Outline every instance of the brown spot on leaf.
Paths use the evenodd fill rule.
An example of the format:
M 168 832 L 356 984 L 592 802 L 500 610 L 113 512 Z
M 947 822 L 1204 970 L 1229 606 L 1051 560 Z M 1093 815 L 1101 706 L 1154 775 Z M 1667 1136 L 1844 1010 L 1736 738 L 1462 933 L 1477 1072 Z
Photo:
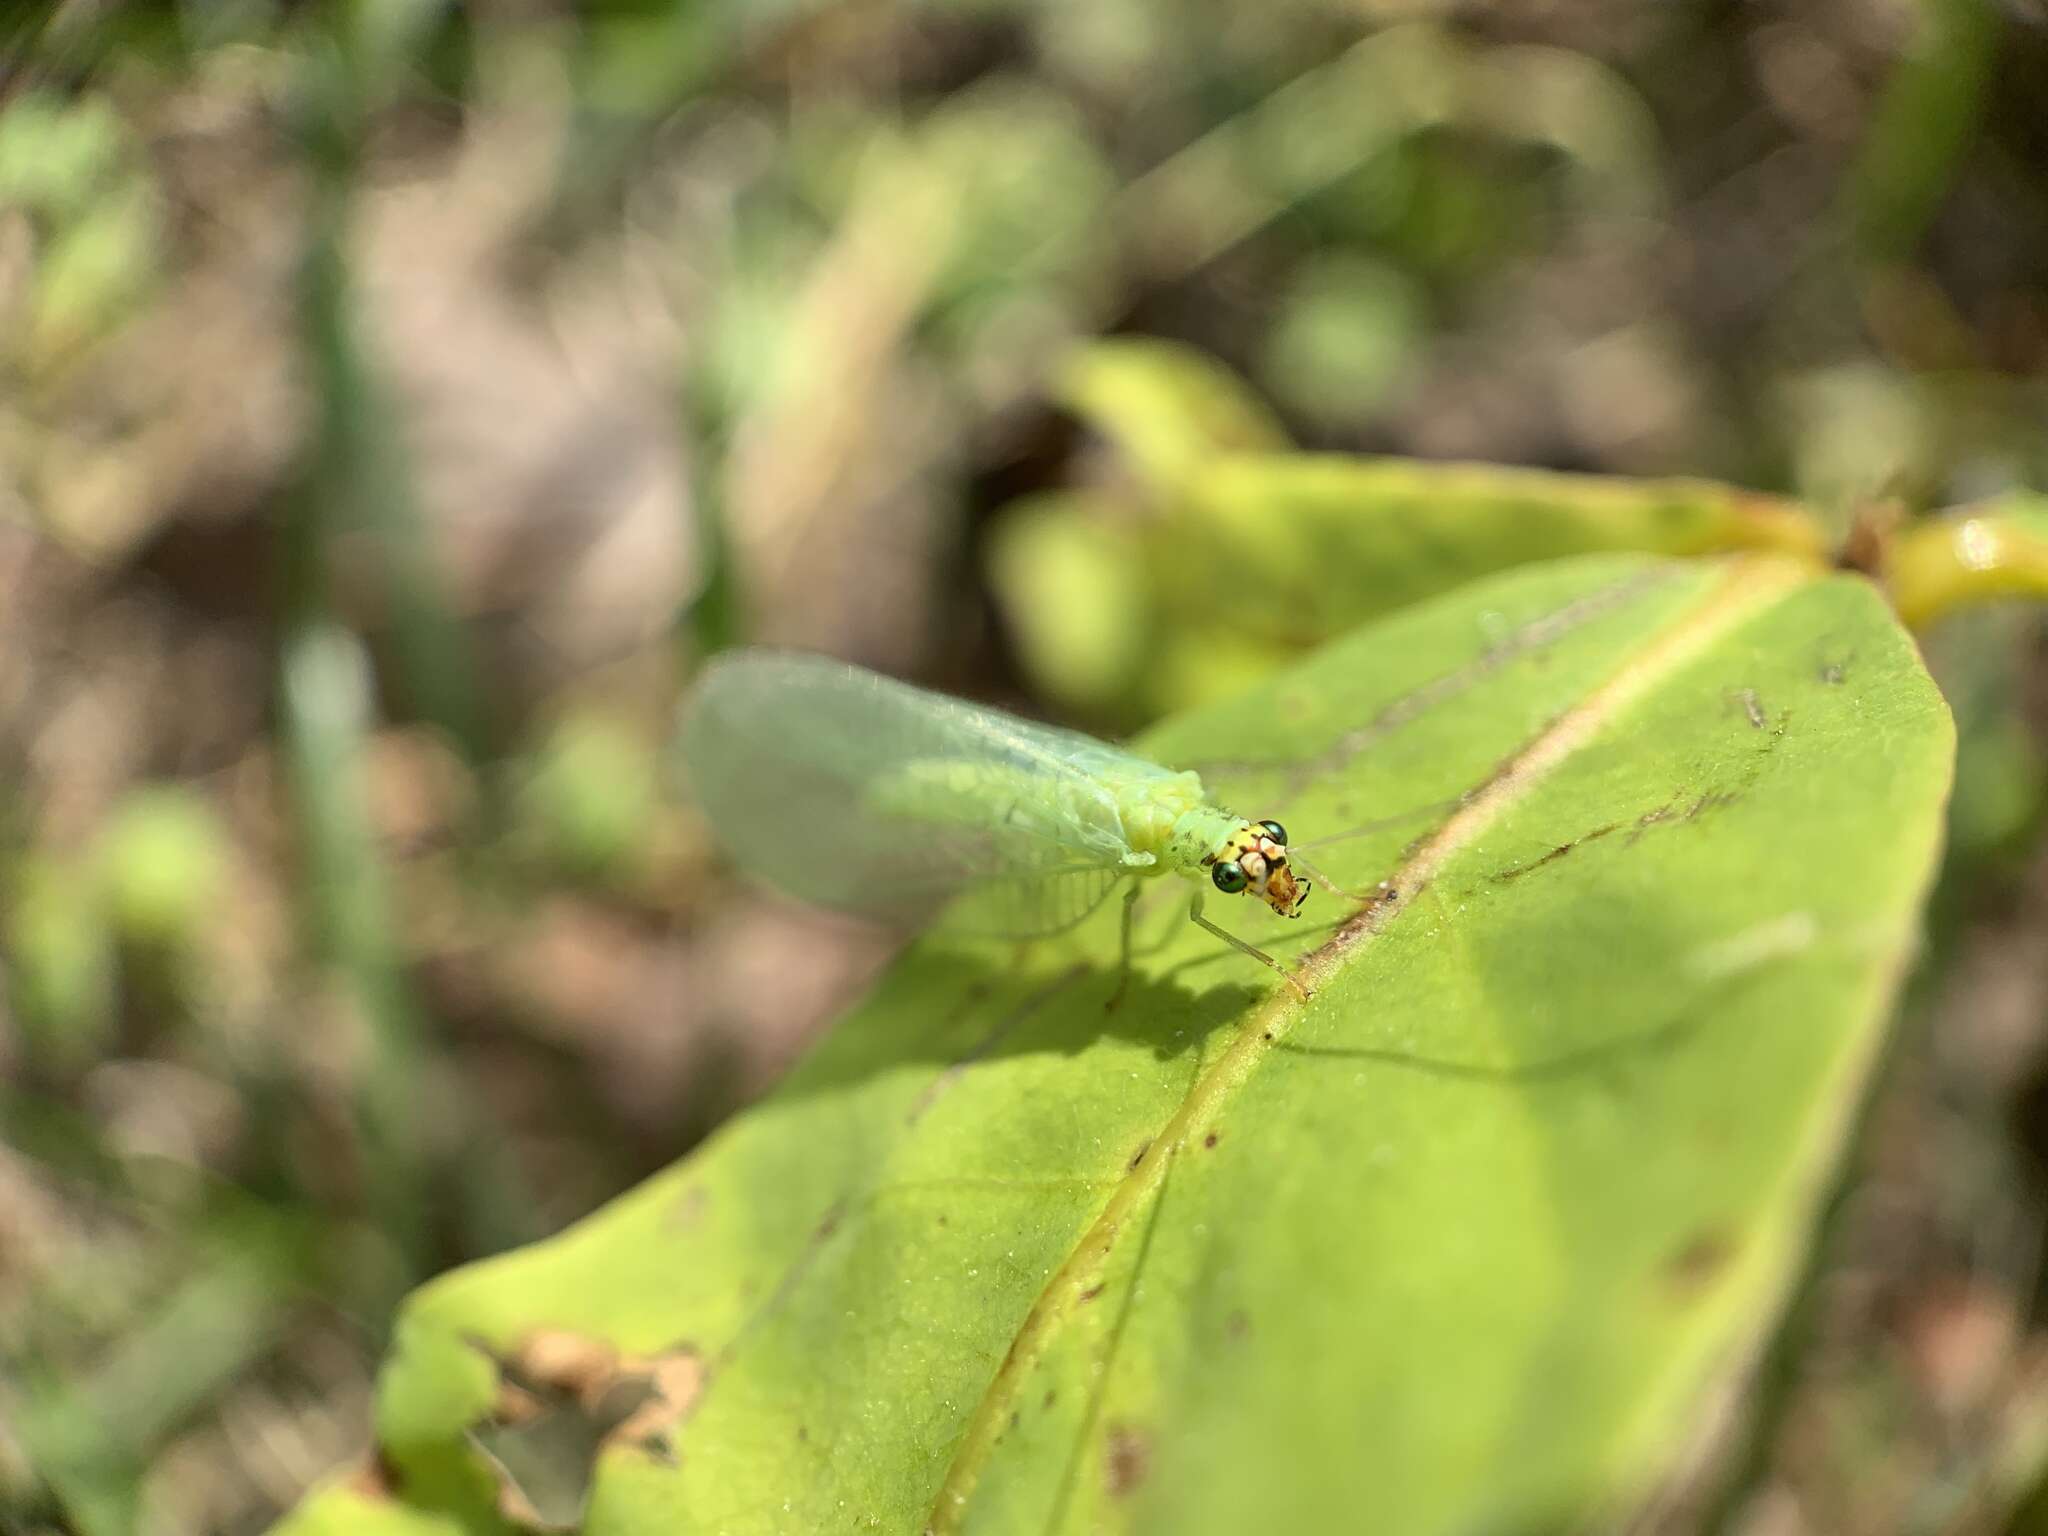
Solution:
M 1233 1310 L 1225 1317 L 1224 1330 L 1226 1339 L 1232 1342 L 1240 1341 L 1247 1336 L 1250 1330 L 1250 1320 L 1247 1312 L 1242 1307 Z
M 624 1355 L 607 1342 L 563 1329 L 536 1331 L 498 1362 L 502 1380 L 492 1416 L 472 1429 L 472 1438 L 497 1469 L 497 1509 L 509 1523 L 535 1529 L 571 1529 L 577 1523 L 594 1463 L 607 1449 L 625 1446 L 666 1464 L 675 1462 L 674 1430 L 698 1399 L 708 1372 L 699 1352 L 687 1345 L 649 1356 Z
M 1712 812 L 1737 803 L 1743 799 L 1745 787 L 1707 790 L 1686 801 L 1683 791 L 1674 795 L 1662 805 L 1638 817 L 1633 824 L 1627 842 L 1631 846 L 1654 828 L 1670 822 L 1686 823 L 1694 821 Z M 1790 716 L 1781 715 L 1778 725 L 1765 749 L 1766 753 L 1773 750 Z M 1746 782 L 1755 782 L 1753 773 Z
M 1104 1467 L 1107 1491 L 1112 1498 L 1125 1498 L 1142 1484 L 1150 1470 L 1151 1446 L 1149 1437 L 1138 1427 L 1126 1424 L 1112 1424 L 1108 1429 Z
M 1652 828 L 1670 819 L 1675 813 L 1674 809 L 1677 803 L 1677 797 L 1675 796 L 1664 804 L 1639 816 L 1634 822 L 1628 842 L 1631 846 Z
M 1707 813 L 1734 803 L 1742 797 L 1738 793 L 1730 791 L 1710 791 L 1699 796 L 1688 808 L 1683 819 L 1688 822 L 1695 820 Z
M 1205 1135 L 1203 1142 L 1203 1147 L 1212 1149 L 1217 1146 L 1219 1139 L 1219 1133 L 1212 1131 Z
M 382 1449 L 378 1448 L 358 1465 L 346 1480 L 346 1486 L 365 1499 L 385 1500 L 397 1497 L 402 1481 L 398 1468 L 388 1458 Z
M 492 1410 L 492 1418 L 501 1425 L 516 1426 L 530 1422 L 547 1411 L 547 1406 L 540 1397 L 509 1380 L 501 1377 L 498 1394 Z
M 629 1372 L 645 1376 L 649 1391 L 638 1407 L 621 1420 L 607 1437 L 612 1443 L 635 1444 L 646 1450 L 667 1452 L 669 1435 L 694 1404 L 707 1375 L 703 1361 L 695 1351 L 685 1348 L 630 1364 Z
M 1509 868 L 1495 874 L 1492 880 L 1503 883 L 1518 879 L 1565 857 L 1580 847 L 1605 837 L 1620 829 L 1618 824 L 1608 824 L 1596 828 L 1567 843 L 1558 845 L 1540 857 L 1526 864 Z
M 1151 1145 L 1150 1139 L 1140 1143 L 1127 1165 L 1129 1170 L 1136 1170 L 1141 1164 Z
M 528 1383 L 570 1395 L 587 1404 L 594 1401 L 614 1381 L 620 1357 L 609 1343 L 567 1330 L 544 1329 L 532 1334 L 502 1362 L 506 1368 Z
M 1080 1292 L 1077 1299 L 1083 1304 L 1091 1302 L 1100 1296 L 1106 1288 L 1106 1282 L 1099 1282 L 1093 1286 Z
M 1670 1257 L 1664 1265 L 1665 1280 L 1675 1289 L 1687 1292 L 1695 1291 L 1712 1282 L 1734 1257 L 1737 1250 L 1733 1236 L 1723 1228 L 1710 1228 L 1696 1234 Z
M 1862 501 L 1853 511 L 1849 528 L 1836 551 L 1835 564 L 1840 569 L 1878 578 L 1887 569 L 1893 536 L 1905 519 L 1904 507 L 1894 499 Z

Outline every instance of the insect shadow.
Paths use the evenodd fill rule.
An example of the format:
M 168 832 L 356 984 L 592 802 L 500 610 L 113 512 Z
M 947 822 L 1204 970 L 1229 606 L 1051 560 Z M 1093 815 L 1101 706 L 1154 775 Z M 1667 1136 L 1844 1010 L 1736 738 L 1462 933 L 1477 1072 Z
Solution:
M 1116 963 L 1054 966 L 1025 950 L 1007 962 L 986 954 L 923 947 L 886 970 L 871 992 L 783 1085 L 787 1096 L 821 1092 L 924 1063 L 941 1068 L 923 1098 L 934 1102 L 977 1066 L 1007 1059 L 1038 1055 L 1076 1057 L 1110 1039 L 1142 1046 L 1158 1062 L 1193 1057 L 1205 1041 L 1263 1000 L 1271 987 L 1233 980 L 1133 971 L 1115 1008 L 1107 1006 L 1121 981 Z

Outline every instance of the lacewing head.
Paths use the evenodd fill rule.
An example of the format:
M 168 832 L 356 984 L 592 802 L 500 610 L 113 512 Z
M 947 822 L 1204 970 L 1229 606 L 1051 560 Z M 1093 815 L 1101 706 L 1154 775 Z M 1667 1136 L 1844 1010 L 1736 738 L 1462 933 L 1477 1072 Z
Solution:
M 1205 860 L 1213 885 L 1227 894 L 1252 893 L 1282 917 L 1297 917 L 1312 887 L 1308 880 L 1297 875 L 1287 859 L 1285 830 L 1278 822 L 1244 822 L 1231 832 Z

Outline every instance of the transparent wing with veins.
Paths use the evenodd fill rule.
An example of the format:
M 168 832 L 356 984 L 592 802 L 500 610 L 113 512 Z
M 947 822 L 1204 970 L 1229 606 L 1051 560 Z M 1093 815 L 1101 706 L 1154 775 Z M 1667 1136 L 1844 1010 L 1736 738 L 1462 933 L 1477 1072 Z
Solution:
M 1036 725 L 816 657 L 742 651 L 716 660 L 703 672 L 684 711 L 682 748 L 693 788 L 716 833 L 743 870 L 804 901 L 905 925 L 921 924 L 949 906 L 948 923 L 984 933 L 1030 938 L 1071 926 L 1100 904 L 1118 880 L 1152 861 L 1126 839 L 1118 795 L 1173 773 L 1081 734 Z

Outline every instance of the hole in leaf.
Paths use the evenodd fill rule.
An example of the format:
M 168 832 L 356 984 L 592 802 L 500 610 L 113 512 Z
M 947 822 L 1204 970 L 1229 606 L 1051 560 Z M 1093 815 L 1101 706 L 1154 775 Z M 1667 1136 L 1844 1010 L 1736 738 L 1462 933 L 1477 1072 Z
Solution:
M 471 1438 L 500 1471 L 500 1512 L 517 1524 L 543 1530 L 571 1530 L 580 1524 L 596 1461 L 608 1449 L 625 1445 L 670 1465 L 678 1458 L 672 1432 L 695 1400 L 706 1373 L 699 1356 L 687 1347 L 647 1358 L 622 1357 L 602 1342 L 558 1330 L 536 1334 L 514 1355 L 500 1359 L 502 1390 L 492 1418 L 471 1430 Z

